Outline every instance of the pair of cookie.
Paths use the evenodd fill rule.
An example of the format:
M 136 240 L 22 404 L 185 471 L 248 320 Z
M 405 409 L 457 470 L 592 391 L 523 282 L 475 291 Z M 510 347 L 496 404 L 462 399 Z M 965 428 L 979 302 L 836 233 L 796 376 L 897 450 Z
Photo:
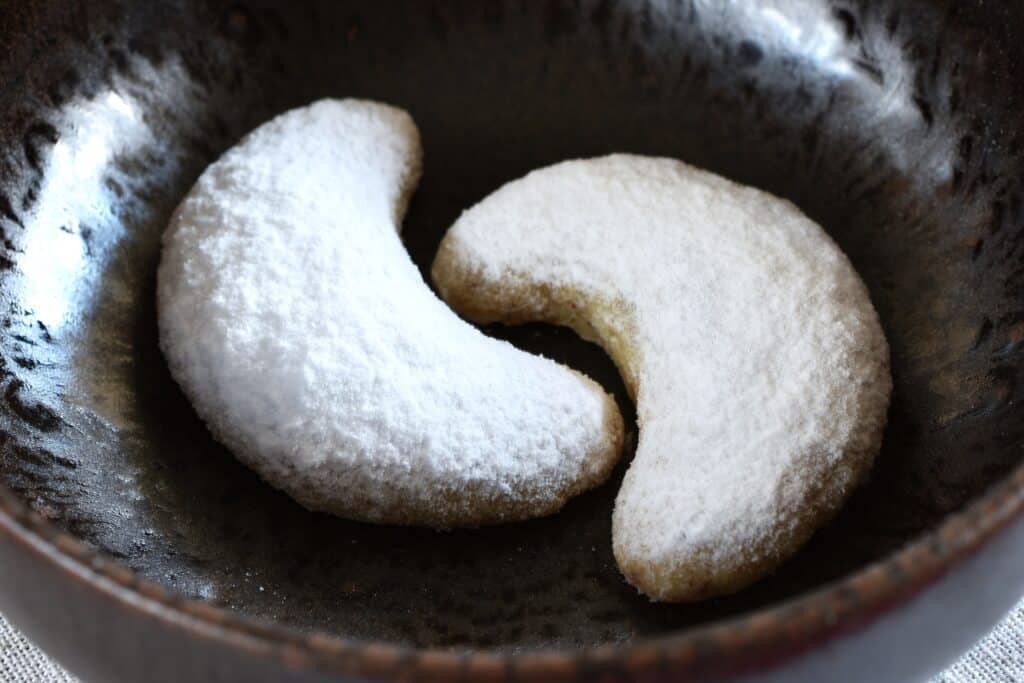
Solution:
M 605 481 L 621 451 L 624 425 L 613 398 L 580 373 L 487 336 L 463 321 L 432 293 L 400 242 L 401 219 L 420 172 L 419 134 L 408 114 L 386 105 L 356 100 L 326 100 L 283 114 L 254 131 L 205 171 L 177 210 L 166 233 L 157 284 L 161 344 L 173 375 L 217 438 L 264 478 L 310 508 L 360 520 L 447 528 L 507 522 L 552 513 L 572 497 Z M 476 322 L 541 320 L 566 325 L 608 350 L 637 404 L 640 443 L 617 500 L 612 523 L 615 555 L 626 578 L 654 600 L 688 601 L 738 590 L 780 564 L 838 509 L 869 467 L 879 447 L 891 387 L 887 345 L 866 290 L 847 259 L 823 231 L 789 203 L 669 159 L 619 155 L 546 167 L 503 187 L 461 216 L 443 240 L 431 274 L 449 306 Z

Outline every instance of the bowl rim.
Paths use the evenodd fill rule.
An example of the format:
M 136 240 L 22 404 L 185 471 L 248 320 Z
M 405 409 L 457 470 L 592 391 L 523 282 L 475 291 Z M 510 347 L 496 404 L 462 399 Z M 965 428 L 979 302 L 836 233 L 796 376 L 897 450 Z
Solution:
M 513 673 L 522 680 L 575 680 L 596 667 L 612 668 L 630 677 L 653 673 L 741 674 L 771 669 L 824 642 L 860 629 L 887 611 L 906 602 L 969 557 L 1018 517 L 1024 517 L 1024 467 L 1022 463 L 986 492 L 898 550 L 846 576 L 775 605 L 677 632 L 626 643 L 576 649 L 541 649 L 515 653 L 495 650 L 424 649 L 375 641 L 359 641 L 239 614 L 201 600 L 185 597 L 144 578 L 47 521 L 5 486 L 0 485 L 0 532 L 6 532 L 24 552 L 36 553 L 71 579 L 77 579 L 127 608 L 186 630 L 189 637 L 208 638 L 222 645 L 276 658 L 286 667 L 353 675 L 382 675 L 391 670 L 413 671 L 432 679 L 450 680 L 470 672 L 498 680 Z

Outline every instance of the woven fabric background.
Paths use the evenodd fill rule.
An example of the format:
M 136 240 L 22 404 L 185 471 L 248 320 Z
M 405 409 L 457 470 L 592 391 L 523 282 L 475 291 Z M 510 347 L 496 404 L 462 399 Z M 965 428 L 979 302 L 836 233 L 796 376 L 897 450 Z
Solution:
M 50 660 L 39 650 L 30 643 L 0 615 L 0 683 L 75 683 L 76 679 L 65 672 Z
M 995 630 L 945 672 L 933 679 L 930 683 L 1024 683 L 1024 602 L 1023 600 Z M 75 683 L 75 679 L 55 664 L 29 642 L 0 615 L 0 683 Z

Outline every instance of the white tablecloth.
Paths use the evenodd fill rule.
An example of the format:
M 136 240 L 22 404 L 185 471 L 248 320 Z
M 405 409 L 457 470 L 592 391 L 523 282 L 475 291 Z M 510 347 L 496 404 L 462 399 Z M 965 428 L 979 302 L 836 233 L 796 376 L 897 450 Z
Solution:
M 1024 601 L 1013 611 L 995 630 L 945 672 L 934 679 L 931 683 L 1024 683 Z M 0 683 L 75 683 L 75 679 L 61 669 L 30 643 L 0 615 Z

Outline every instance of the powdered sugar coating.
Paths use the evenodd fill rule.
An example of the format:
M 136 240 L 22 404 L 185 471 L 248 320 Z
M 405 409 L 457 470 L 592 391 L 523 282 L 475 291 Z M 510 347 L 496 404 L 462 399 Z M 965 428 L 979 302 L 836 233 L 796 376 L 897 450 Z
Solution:
M 325 100 L 284 114 L 255 130 L 204 172 L 175 214 L 165 235 L 158 279 L 160 342 L 173 374 L 215 436 L 264 477 L 308 507 L 361 520 L 446 527 L 502 522 L 554 512 L 570 497 L 605 480 L 620 451 L 623 425 L 613 400 L 596 384 L 574 371 L 486 336 L 456 317 L 429 289 L 403 247 L 397 231 L 420 170 L 420 137 L 410 117 L 401 110 L 373 102 Z
M 436 285 L 455 309 L 479 321 L 546 320 L 567 325 L 604 346 L 616 362 L 636 400 L 640 433 L 638 450 L 618 496 L 612 519 L 615 557 L 628 580 L 655 600 L 687 601 L 738 590 L 778 566 L 834 514 L 868 470 L 880 446 L 891 387 L 887 344 L 866 289 L 846 257 L 822 230 L 788 202 L 670 159 L 616 155 L 543 168 L 503 187 L 464 214 L 447 233 L 432 269 Z

